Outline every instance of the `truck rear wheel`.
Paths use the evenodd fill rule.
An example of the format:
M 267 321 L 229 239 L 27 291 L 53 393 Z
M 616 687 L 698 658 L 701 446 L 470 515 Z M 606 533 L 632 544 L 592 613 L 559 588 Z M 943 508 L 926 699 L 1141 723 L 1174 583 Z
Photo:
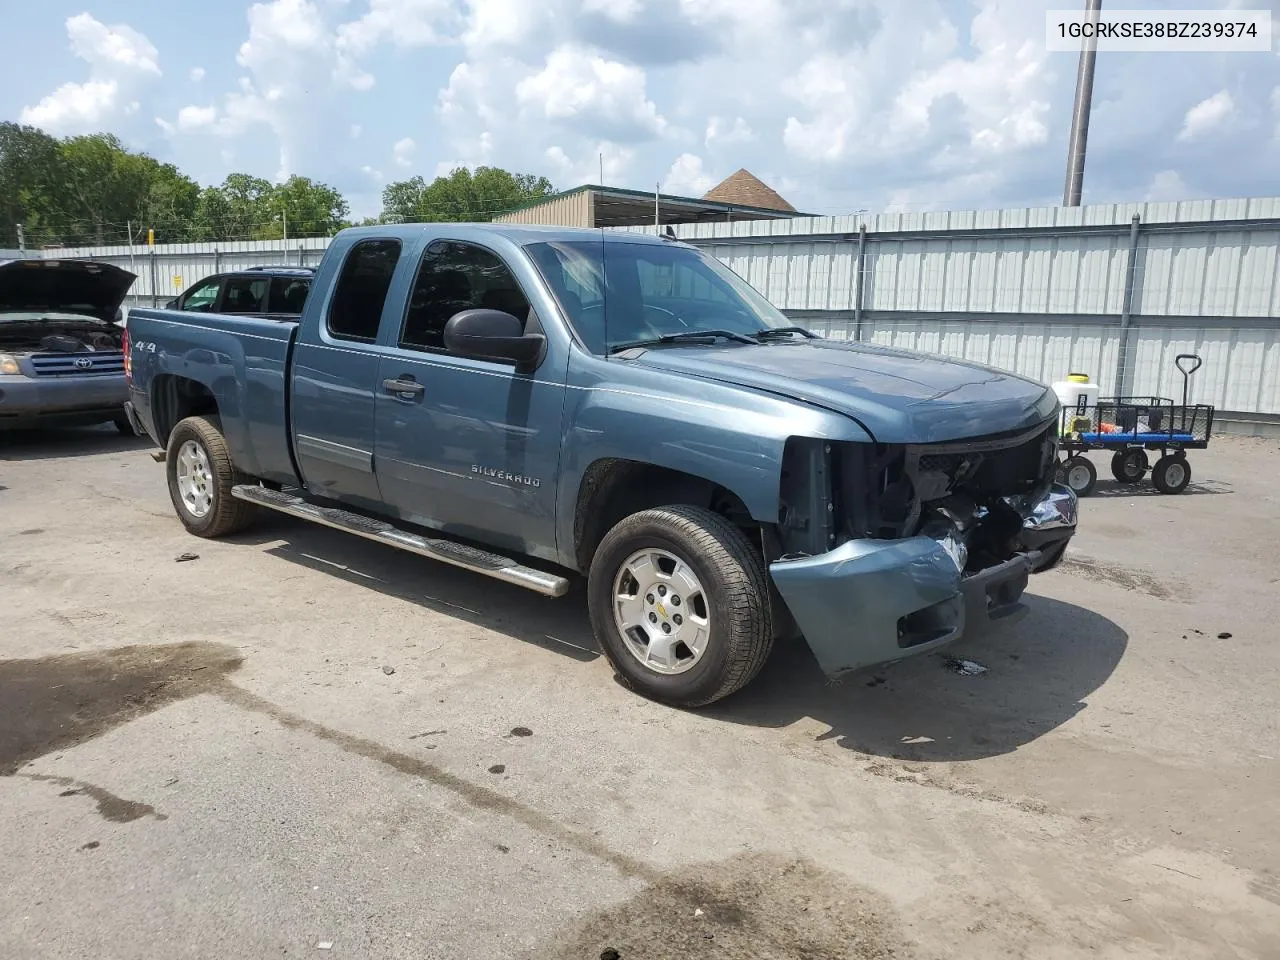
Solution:
M 771 649 L 773 634 L 768 583 L 763 560 L 743 532 L 713 511 L 698 507 L 677 505 L 642 511 L 625 518 L 606 534 L 593 557 L 588 579 L 588 602 L 593 632 L 622 683 L 645 696 L 674 706 L 697 707 L 712 703 L 742 688 L 760 671 Z
M 231 495 L 232 486 L 253 481 L 234 466 L 225 440 L 215 420 L 203 416 L 193 416 L 180 421 L 173 429 L 167 446 L 166 471 L 171 500 L 180 519 L 188 531 L 198 536 L 209 538 L 223 536 L 243 528 L 255 517 L 256 509 L 252 504 L 236 499 Z

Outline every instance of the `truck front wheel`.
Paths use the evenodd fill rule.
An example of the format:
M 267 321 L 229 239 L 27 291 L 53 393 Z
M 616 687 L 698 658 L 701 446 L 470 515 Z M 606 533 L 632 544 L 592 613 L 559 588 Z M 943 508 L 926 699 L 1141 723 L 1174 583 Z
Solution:
M 642 511 L 625 518 L 606 534 L 595 553 L 589 573 L 588 604 L 594 633 L 622 683 L 647 697 L 676 706 L 697 707 L 714 702 L 742 688 L 760 671 L 770 651 L 773 634 L 767 576 L 762 558 L 743 532 L 716 513 L 700 507 L 677 505 Z
M 232 486 L 252 481 L 234 466 L 225 440 L 215 420 L 202 416 L 193 416 L 180 421 L 173 429 L 167 446 L 166 471 L 171 499 L 179 518 L 190 533 L 207 538 L 222 536 L 243 528 L 254 518 L 254 505 L 234 498 L 231 493 Z

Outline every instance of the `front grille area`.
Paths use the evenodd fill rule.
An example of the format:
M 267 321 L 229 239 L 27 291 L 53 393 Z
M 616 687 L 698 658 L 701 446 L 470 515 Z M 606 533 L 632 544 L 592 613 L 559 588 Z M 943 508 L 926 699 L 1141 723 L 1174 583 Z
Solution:
M 30 359 L 33 372 L 36 377 L 83 376 L 102 375 L 121 375 L 124 371 L 124 360 L 122 351 L 87 351 L 78 353 L 58 353 L 33 355 Z
M 962 489 L 976 498 L 1009 496 L 1025 492 L 1038 484 L 1051 473 L 1056 447 L 1055 423 L 1016 435 L 1000 435 L 950 443 L 912 446 L 907 447 L 904 466 L 918 496 L 926 501 L 940 498 Z

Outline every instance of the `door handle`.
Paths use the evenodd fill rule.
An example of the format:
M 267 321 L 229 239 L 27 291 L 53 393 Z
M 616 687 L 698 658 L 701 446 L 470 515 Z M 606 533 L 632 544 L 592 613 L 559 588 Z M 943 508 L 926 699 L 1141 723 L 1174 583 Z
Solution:
M 425 386 L 410 379 L 384 379 L 383 384 L 384 391 L 401 398 L 420 397 L 425 393 Z

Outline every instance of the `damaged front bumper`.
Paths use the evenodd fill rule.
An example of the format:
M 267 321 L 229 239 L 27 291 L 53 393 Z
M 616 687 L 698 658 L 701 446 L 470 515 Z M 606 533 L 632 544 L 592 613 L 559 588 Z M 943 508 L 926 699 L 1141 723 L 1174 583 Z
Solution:
M 772 579 L 823 670 L 829 677 L 933 650 L 997 622 L 1013 622 L 1028 612 L 1020 601 L 1030 575 L 1056 566 L 1076 528 L 1076 496 L 1068 487 L 1055 485 L 1045 496 L 1031 503 L 1008 502 L 1024 517 L 1015 552 L 1007 561 L 972 573 L 962 573 L 952 544 L 925 534 L 898 540 L 853 539 L 823 555 L 774 561 L 769 567 Z

